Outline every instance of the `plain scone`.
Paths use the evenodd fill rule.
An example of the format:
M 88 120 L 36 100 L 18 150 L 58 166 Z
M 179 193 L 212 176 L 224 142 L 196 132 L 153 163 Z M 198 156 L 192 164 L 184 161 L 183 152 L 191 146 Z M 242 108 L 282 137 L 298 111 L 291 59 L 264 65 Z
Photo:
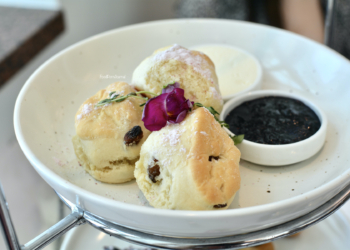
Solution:
M 142 114 L 142 109 L 139 105 L 145 102 L 132 96 L 122 102 L 109 104 L 95 108 L 95 104 L 104 99 L 109 98 L 109 93 L 116 91 L 116 94 L 124 95 L 135 91 L 131 86 L 124 82 L 117 82 L 110 85 L 85 101 L 79 109 L 75 117 L 76 136 L 73 137 L 73 144 L 76 155 L 80 163 L 91 176 L 98 180 L 108 183 L 122 183 L 134 179 L 134 173 L 135 163 L 139 158 L 141 146 L 150 133 L 144 126 L 141 120 Z M 124 144 L 124 135 L 135 126 L 140 126 L 143 133 L 143 138 L 136 144 L 128 146 Z
M 168 124 L 159 131 L 153 132 L 142 146 L 141 150 L 140 159 L 136 164 L 135 173 L 135 177 L 139 187 L 151 205 L 156 208 L 168 209 L 191 210 L 202 210 L 225 209 L 230 205 L 234 197 L 240 186 L 240 176 L 239 169 L 240 151 L 237 149 L 232 140 L 207 109 L 203 108 L 198 108 L 189 114 L 184 121 L 178 124 Z M 157 176 L 157 167 L 159 171 L 159 175 Z
M 223 106 L 223 100 L 219 88 L 217 76 L 215 72 L 215 67 L 212 61 L 204 54 L 202 52 L 190 50 L 175 44 L 175 45 L 156 50 L 151 56 L 143 60 L 139 66 L 133 71 L 132 84 L 138 89 L 158 93 L 162 91 L 163 86 L 174 81 L 180 83 L 180 88 L 185 89 L 185 97 L 191 101 L 201 103 L 205 106 L 211 106 L 221 113 Z

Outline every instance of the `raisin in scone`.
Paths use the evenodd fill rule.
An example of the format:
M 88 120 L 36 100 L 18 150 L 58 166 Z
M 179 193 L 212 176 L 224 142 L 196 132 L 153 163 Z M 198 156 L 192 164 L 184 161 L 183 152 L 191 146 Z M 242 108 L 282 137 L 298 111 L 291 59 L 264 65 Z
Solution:
M 142 61 L 140 65 L 133 71 L 132 84 L 138 89 L 148 91 L 155 93 L 160 93 L 165 84 L 175 81 L 180 83 L 180 88 L 185 89 L 185 98 L 195 102 L 201 103 L 205 106 L 212 106 L 219 112 L 221 112 L 223 105 L 223 100 L 219 88 L 217 76 L 215 72 L 215 67 L 212 61 L 204 54 L 202 52 L 190 50 L 175 44 L 175 45 L 156 50 L 151 56 Z
M 134 179 L 134 172 L 135 164 L 139 157 L 141 146 L 150 133 L 144 126 L 141 120 L 142 114 L 142 109 L 140 106 L 144 101 L 134 97 L 130 97 L 124 101 L 117 103 L 113 102 L 99 107 L 94 107 L 98 102 L 110 97 L 110 93 L 123 95 L 136 91 L 131 86 L 124 82 L 117 82 L 110 85 L 85 101 L 79 109 L 75 117 L 76 136 L 73 137 L 73 143 L 76 155 L 80 163 L 91 176 L 98 180 L 108 183 L 121 183 Z
M 198 108 L 188 114 L 185 120 L 178 124 L 170 124 L 151 134 L 141 148 L 140 159 L 136 164 L 135 171 L 135 177 L 139 187 L 151 205 L 155 208 L 189 210 L 205 210 L 226 209 L 231 203 L 240 186 L 240 178 L 239 167 L 240 153 L 232 140 L 207 109 L 203 108 Z

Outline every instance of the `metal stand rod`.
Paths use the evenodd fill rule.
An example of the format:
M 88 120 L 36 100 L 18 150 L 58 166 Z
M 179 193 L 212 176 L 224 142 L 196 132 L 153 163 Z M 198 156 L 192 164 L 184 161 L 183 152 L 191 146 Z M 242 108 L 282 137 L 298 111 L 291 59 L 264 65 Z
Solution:
M 0 213 L 1 227 L 4 235 L 5 241 L 9 250 L 37 250 L 41 249 L 74 227 L 85 223 L 84 215 L 84 211 L 74 205 L 70 207 L 73 212 L 61 220 L 53 226 L 26 244 L 21 247 L 19 243 L 13 226 L 9 212 L 8 207 L 2 187 L 0 182 Z
M 0 184 L 0 218 L 1 226 L 3 234 L 5 240 L 5 244 L 6 244 L 9 250 L 20 250 L 21 248 L 18 241 L 17 237 L 9 212 L 8 205 L 6 201 L 5 197 L 1 183 Z
M 58 212 L 59 218 L 57 219 L 62 220 L 65 216 L 65 211 L 64 211 L 66 208 L 65 204 L 63 203 L 61 199 L 58 199 L 59 205 L 58 204 L 59 208 L 59 214 Z M 55 243 L 55 250 L 60 250 L 61 244 L 62 246 L 63 238 L 64 237 L 60 237 L 55 241 L 54 245 Z
M 42 248 L 49 244 L 57 238 L 59 237 L 74 227 L 82 224 L 85 223 L 85 219 L 81 216 L 84 214 L 80 211 L 73 211 L 73 212 L 63 219 L 47 230 L 32 240 L 30 241 L 21 248 L 23 250 L 37 250 Z

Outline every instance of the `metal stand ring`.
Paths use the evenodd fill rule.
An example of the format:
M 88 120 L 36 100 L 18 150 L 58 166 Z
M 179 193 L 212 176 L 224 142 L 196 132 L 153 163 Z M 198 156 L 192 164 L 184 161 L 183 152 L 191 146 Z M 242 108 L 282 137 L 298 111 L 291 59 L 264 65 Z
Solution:
M 249 233 L 216 238 L 184 238 L 155 235 L 135 230 L 113 223 L 91 213 L 85 210 L 83 216 L 86 221 L 94 227 L 103 232 L 110 235 L 129 242 L 142 245 L 164 249 L 237 249 L 254 246 L 270 242 L 283 237 L 294 234 L 307 228 L 323 220 L 332 214 L 344 204 L 350 197 L 350 185 L 348 185 L 340 192 L 330 200 L 321 206 L 309 213 L 296 219 L 273 227 Z M 75 206 L 59 194 L 58 195 L 68 207 Z

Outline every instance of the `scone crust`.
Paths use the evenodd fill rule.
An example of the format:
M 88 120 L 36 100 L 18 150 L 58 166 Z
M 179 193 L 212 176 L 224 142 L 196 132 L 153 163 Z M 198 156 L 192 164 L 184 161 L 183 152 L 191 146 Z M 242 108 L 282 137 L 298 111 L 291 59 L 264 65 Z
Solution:
M 142 114 L 142 109 L 140 106 L 144 101 L 137 98 L 130 97 L 124 101 L 117 103 L 112 103 L 99 107 L 94 107 L 98 102 L 109 97 L 110 93 L 115 91 L 115 94 L 125 95 L 135 91 L 133 87 L 124 82 L 117 82 L 110 85 L 105 89 L 99 91 L 93 96 L 87 99 L 80 107 L 75 117 L 76 136 L 73 140 L 74 149 L 81 165 L 96 179 L 108 183 L 119 183 L 128 181 L 134 178 L 133 172 L 135 162 L 139 159 L 139 155 L 142 143 L 144 142 L 150 133 L 144 126 L 141 120 Z M 124 135 L 136 125 L 140 126 L 143 132 L 143 137 L 137 145 L 127 146 L 124 143 Z
M 141 150 L 140 159 L 136 164 L 135 173 L 136 180 L 141 190 L 151 205 L 157 208 L 192 210 L 202 210 L 225 209 L 229 206 L 240 186 L 240 179 L 239 166 L 240 154 L 239 150 L 235 147 L 233 142 L 208 110 L 204 108 L 199 108 L 190 113 L 183 122 L 177 124 L 168 125 L 160 130 L 151 134 L 148 139 L 143 145 Z M 156 164 L 159 165 L 161 174 L 156 179 L 158 183 L 153 183 L 148 176 L 148 167 L 155 164 L 155 159 L 157 160 Z M 214 205 L 223 205 L 227 205 L 220 208 L 215 208 Z M 217 161 L 213 158 L 209 160 L 211 156 L 219 157 Z
M 240 177 L 239 168 L 240 152 L 234 144 L 232 140 L 213 117 L 207 109 L 203 108 L 196 109 L 196 118 L 198 122 L 194 124 L 194 130 L 198 132 L 192 137 L 192 146 L 190 152 L 189 165 L 191 169 L 193 178 L 197 188 L 206 198 L 210 204 L 225 204 L 238 190 L 240 186 Z M 218 160 L 214 159 L 218 156 Z
M 219 89 L 218 80 L 215 71 L 215 67 L 210 58 L 201 52 L 187 49 L 178 45 L 173 45 L 156 50 L 151 56 L 142 61 L 140 65 L 135 70 L 133 74 L 132 83 L 136 87 L 141 90 L 146 90 L 155 93 L 160 93 L 165 84 L 175 81 L 180 83 L 180 88 L 185 89 L 185 97 L 195 102 L 199 102 L 206 106 L 212 106 L 219 112 L 221 112 L 223 105 L 223 100 Z

